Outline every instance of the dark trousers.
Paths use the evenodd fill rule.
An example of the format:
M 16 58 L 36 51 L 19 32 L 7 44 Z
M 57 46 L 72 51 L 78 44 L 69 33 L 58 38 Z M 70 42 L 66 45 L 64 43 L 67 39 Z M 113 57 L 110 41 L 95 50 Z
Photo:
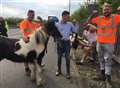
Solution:
M 91 55 L 94 61 L 95 60 L 97 59 L 97 54 L 96 47 L 93 47 L 93 50 Z
M 62 57 L 64 54 L 66 61 L 66 70 L 67 74 L 70 74 L 70 41 L 66 40 L 59 40 L 57 43 L 57 47 L 58 61 L 58 65 L 57 63 L 58 67 L 58 72 L 61 72 L 61 67 Z

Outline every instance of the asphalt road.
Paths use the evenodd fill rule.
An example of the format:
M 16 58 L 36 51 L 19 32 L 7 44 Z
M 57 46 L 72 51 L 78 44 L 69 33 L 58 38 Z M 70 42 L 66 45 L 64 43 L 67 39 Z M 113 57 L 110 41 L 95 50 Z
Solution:
M 75 69 L 73 65 L 71 63 L 71 76 L 72 76 L 71 80 L 66 79 L 65 76 L 65 61 L 63 57 L 63 62 L 62 66 L 63 76 L 57 77 L 55 76 L 56 68 L 57 57 L 56 53 L 55 44 L 54 44 L 52 39 L 50 39 L 48 46 L 48 53 L 45 55 L 44 60 L 45 65 L 44 78 L 46 79 L 45 84 L 43 87 L 44 88 L 84 88 L 79 86 L 80 82 L 79 80 L 78 82 L 78 76 Z M 0 88 L 37 88 L 37 87 L 34 82 L 31 81 L 29 77 L 26 76 L 24 71 L 24 67 L 23 63 L 19 64 L 21 63 L 14 63 L 10 61 L 6 60 L 4 60 L 0 62 Z M 19 38 L 22 36 L 18 33 L 20 32 L 16 29 L 14 29 L 9 31 L 9 37 L 12 38 Z

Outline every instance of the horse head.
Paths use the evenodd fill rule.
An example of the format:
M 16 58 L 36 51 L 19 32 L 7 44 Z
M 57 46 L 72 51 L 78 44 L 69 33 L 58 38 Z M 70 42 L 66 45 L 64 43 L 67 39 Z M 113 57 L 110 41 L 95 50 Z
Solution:
M 44 31 L 44 28 L 41 27 L 37 29 L 29 36 L 29 40 L 30 41 L 26 42 L 22 39 L 20 39 L 20 40 L 16 42 L 15 47 L 16 48 L 15 53 L 19 55 L 27 56 L 27 54 L 33 50 L 36 51 L 38 54 L 39 53 L 43 51 L 44 50 L 47 37 L 47 35 Z M 37 51 L 38 51 L 39 48 L 39 52 L 37 52 Z
M 61 34 L 55 25 L 55 21 L 50 20 L 52 21 L 47 21 L 45 25 L 45 26 L 47 30 L 48 34 L 54 38 L 62 38 L 62 35 Z

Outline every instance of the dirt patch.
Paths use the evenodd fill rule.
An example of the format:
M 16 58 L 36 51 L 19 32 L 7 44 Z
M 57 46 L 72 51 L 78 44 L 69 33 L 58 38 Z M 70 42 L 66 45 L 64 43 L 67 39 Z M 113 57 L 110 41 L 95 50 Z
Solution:
M 87 61 L 85 61 L 83 65 L 76 65 L 77 68 L 80 76 L 81 77 L 85 79 L 86 79 L 86 80 L 88 83 L 89 88 L 120 88 L 120 64 L 119 64 L 115 62 L 113 62 L 112 67 L 112 87 L 108 87 L 106 82 L 104 81 L 98 81 L 94 80 L 95 76 L 96 78 L 100 72 L 99 67 L 99 62 L 98 61 L 94 62 L 90 62 L 88 59 Z

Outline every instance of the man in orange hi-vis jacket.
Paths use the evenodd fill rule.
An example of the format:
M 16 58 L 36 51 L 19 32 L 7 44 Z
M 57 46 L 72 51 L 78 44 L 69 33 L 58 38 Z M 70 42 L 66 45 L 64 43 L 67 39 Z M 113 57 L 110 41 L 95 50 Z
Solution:
M 32 34 L 34 30 L 35 32 L 36 27 L 36 23 L 34 22 L 33 21 L 35 16 L 35 12 L 33 10 L 29 10 L 27 14 L 27 18 L 25 19 L 21 22 L 20 21 L 20 25 L 18 26 L 20 26 L 20 30 L 22 33 L 24 41 L 27 42 L 29 41 L 29 37 L 31 33 Z M 28 66 L 28 63 L 25 63 L 25 70 L 27 75 L 31 74 L 30 73 L 30 70 Z
M 98 56 L 100 64 L 100 67 L 101 73 L 100 77 L 97 78 L 108 82 L 111 83 L 111 64 L 112 58 L 114 51 L 114 45 L 116 42 L 116 38 L 117 26 L 120 22 L 120 15 L 118 14 L 111 14 L 111 5 L 107 2 L 105 2 L 103 6 L 103 16 L 98 16 L 92 19 L 91 22 L 97 24 L 97 48 Z M 120 9 L 118 9 L 119 10 L 120 12 Z
M 36 29 L 36 23 L 34 22 L 33 21 L 35 14 L 36 13 L 32 10 L 29 10 L 27 14 L 28 18 L 27 16 L 27 19 L 25 19 L 21 22 L 20 23 L 20 29 L 23 35 L 23 39 L 24 39 L 26 43 L 28 40 L 29 35 Z

